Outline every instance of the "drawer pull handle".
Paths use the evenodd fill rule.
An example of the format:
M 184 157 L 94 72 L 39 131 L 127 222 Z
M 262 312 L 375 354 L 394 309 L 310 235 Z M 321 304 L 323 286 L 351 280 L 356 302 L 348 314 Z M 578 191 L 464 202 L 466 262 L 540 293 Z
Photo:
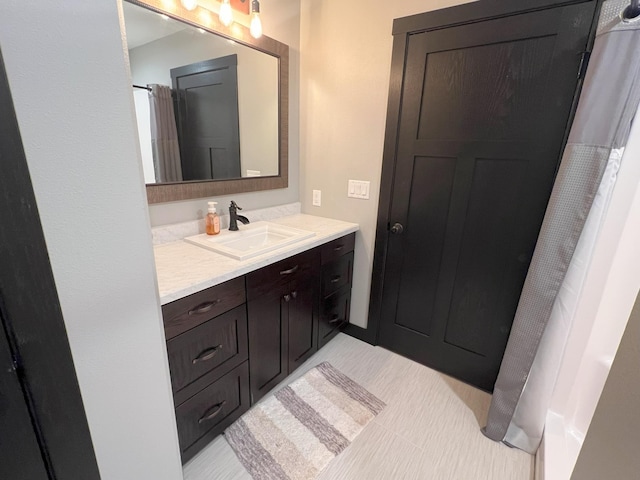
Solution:
M 299 269 L 299 265 L 295 265 L 295 266 L 289 269 L 281 271 L 280 274 L 281 275 L 289 275 L 294 273 Z
M 283 299 L 286 301 L 284 302 L 289 302 L 291 298 L 291 295 L 287 294 L 286 293 L 283 297 Z
M 202 417 L 198 420 L 198 424 L 201 424 L 214 418 L 222 411 L 222 407 L 226 404 L 226 400 L 221 402 L 215 405 L 206 411 Z
M 334 314 L 332 318 L 329 320 L 329 324 L 333 324 L 340 323 L 341 321 L 340 316 L 336 314 Z
M 192 310 L 188 311 L 188 315 L 202 314 L 208 312 L 216 305 L 221 302 L 221 298 L 211 302 L 207 302 L 199 305 Z
M 194 365 L 200 362 L 210 360 L 223 348 L 222 344 L 217 346 L 206 349 L 199 354 L 192 362 Z
M 332 276 L 330 281 L 332 284 L 337 283 L 342 279 L 341 275 L 335 275 L 333 276 Z
M 293 291 L 291 294 L 292 298 L 295 298 L 293 299 L 297 298 L 298 293 L 296 292 L 298 291 Z
M 334 251 L 338 251 L 342 250 L 345 246 L 346 245 L 342 244 L 337 246 L 334 248 Z

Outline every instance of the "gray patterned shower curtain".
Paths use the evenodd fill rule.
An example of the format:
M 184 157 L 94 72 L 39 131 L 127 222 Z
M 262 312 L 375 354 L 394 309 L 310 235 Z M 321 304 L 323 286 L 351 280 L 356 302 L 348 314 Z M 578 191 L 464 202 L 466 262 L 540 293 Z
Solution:
M 150 117 L 152 150 L 156 183 L 178 182 L 183 180 L 178 139 L 171 88 L 163 85 L 154 84 L 149 86 Z
M 610 0 L 604 3 L 589 67 L 575 118 L 547 209 L 534 254 L 522 292 L 506 350 L 497 380 L 484 433 L 490 438 L 535 453 L 542 437 L 545 418 L 559 366 L 537 356 L 541 342 L 549 342 L 542 350 L 546 356 L 550 354 L 548 345 L 553 345 L 555 357 L 561 358 L 568 329 L 554 330 L 565 338 L 548 339 L 543 335 L 554 320 L 552 311 L 608 165 L 619 160 L 619 151 L 624 148 L 629 136 L 631 124 L 640 102 L 640 19 L 624 20 L 621 15 L 629 0 Z

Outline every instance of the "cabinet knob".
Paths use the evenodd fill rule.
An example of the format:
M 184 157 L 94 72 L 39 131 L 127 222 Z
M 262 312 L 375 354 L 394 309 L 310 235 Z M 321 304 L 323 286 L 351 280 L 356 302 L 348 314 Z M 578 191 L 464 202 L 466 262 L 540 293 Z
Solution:
M 291 294 L 292 298 L 295 298 L 293 299 L 297 298 L 298 293 L 297 291 L 293 291 Z
M 399 223 L 395 223 L 390 229 L 391 233 L 398 235 L 398 234 L 402 234 L 404 229 L 403 225 Z
M 286 293 L 283 297 L 283 299 L 286 301 L 284 302 L 289 302 L 291 298 L 291 295 L 287 294 Z

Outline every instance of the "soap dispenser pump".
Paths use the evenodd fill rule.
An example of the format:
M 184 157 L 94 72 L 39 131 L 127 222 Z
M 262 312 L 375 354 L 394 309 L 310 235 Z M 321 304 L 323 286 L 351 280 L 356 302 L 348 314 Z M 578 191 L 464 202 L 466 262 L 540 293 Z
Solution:
M 206 217 L 206 235 L 216 235 L 220 233 L 220 220 L 218 214 L 217 214 L 215 205 L 217 205 L 217 202 L 210 201 L 208 204 L 208 213 Z

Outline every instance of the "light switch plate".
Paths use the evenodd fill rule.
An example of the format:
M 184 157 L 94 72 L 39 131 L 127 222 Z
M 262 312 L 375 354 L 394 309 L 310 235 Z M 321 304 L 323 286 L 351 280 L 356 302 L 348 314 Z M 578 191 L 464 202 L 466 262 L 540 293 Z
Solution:
M 321 191 L 319 190 L 313 190 L 313 198 L 312 202 L 313 206 L 321 206 Z
M 364 199 L 368 200 L 370 197 L 370 181 L 365 181 L 349 180 L 348 187 L 348 197 L 353 198 Z

